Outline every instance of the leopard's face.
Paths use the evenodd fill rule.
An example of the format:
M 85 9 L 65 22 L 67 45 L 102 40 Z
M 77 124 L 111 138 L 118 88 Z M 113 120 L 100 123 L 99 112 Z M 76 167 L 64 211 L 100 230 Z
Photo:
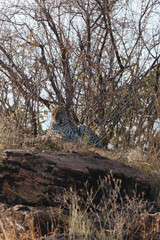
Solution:
M 52 124 L 63 125 L 63 124 L 67 124 L 68 122 L 68 118 L 67 113 L 65 107 L 61 106 L 57 106 L 53 108 L 53 107 L 50 106 L 50 109 L 52 113 Z

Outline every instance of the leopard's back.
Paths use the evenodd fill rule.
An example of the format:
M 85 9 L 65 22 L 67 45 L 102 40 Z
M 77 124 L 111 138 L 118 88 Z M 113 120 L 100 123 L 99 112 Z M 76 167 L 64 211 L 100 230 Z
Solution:
M 100 140 L 100 139 L 97 134 L 94 133 L 91 128 L 90 128 L 85 125 L 81 124 L 79 127 L 79 134 L 81 137 L 83 139 L 87 141 L 89 141 L 87 142 L 95 145 L 99 147 L 103 147 L 103 145 Z

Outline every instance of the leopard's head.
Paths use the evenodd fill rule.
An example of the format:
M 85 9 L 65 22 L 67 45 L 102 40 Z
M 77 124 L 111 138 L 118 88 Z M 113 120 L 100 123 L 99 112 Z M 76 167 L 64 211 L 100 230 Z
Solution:
M 58 106 L 54 107 L 50 106 L 50 108 L 52 115 L 52 124 L 56 124 L 60 125 L 67 124 L 69 122 L 66 109 L 64 106 Z

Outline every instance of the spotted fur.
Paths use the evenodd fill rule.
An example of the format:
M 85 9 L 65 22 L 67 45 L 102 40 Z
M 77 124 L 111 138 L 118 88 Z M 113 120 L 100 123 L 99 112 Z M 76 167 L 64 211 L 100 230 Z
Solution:
M 52 107 L 50 107 L 52 114 L 52 118 L 50 128 L 48 132 L 48 135 L 53 135 L 60 138 L 64 139 L 77 140 L 84 140 L 89 143 L 94 144 L 99 147 L 103 147 L 103 145 L 100 141 L 99 137 L 89 128 L 87 126 L 83 125 L 76 126 L 70 122 L 66 111 L 65 107 L 61 106 L 58 106 L 54 108 Z

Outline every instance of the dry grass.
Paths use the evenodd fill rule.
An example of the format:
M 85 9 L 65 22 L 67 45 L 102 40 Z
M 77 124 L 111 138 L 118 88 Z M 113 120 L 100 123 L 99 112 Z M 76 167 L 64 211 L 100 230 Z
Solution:
M 78 228 L 82 235 L 88 237 L 90 239 L 94 239 L 109 240 L 113 239 L 122 240 L 127 239 L 131 240 L 138 239 L 142 239 L 147 240 L 154 239 L 155 235 L 159 232 L 160 222 L 160 214 L 156 216 L 154 220 L 157 223 L 149 222 L 149 211 L 152 209 L 145 210 L 148 203 L 134 192 L 133 197 L 126 196 L 123 199 L 120 192 L 121 188 L 121 183 L 119 180 L 115 180 L 112 176 L 108 176 L 105 180 L 100 180 L 99 191 L 103 192 L 101 201 L 97 206 L 94 202 L 94 198 L 97 197 L 92 192 L 87 194 L 88 196 L 87 207 L 82 211 L 78 203 L 77 196 L 75 195 L 73 196 L 71 204 L 71 210 L 70 227 L 69 229 L 70 233 L 78 232 Z
M 37 233 L 33 225 L 33 221 L 31 219 L 28 230 L 27 232 L 26 229 L 18 223 L 15 221 L 10 220 L 12 219 L 3 218 L 3 216 L 1 216 L 0 225 L 0 240 L 35 240 L 36 238 Z
M 152 207 L 148 208 L 148 202 L 143 199 L 143 196 L 137 196 L 136 192 L 134 192 L 132 198 L 126 195 L 123 199 L 121 196 L 121 181 L 113 178 L 111 174 L 103 180 L 99 180 L 99 187 L 96 193 L 91 190 L 90 192 L 86 190 L 87 200 L 84 202 L 72 189 L 64 194 L 61 208 L 69 209 L 65 219 L 67 228 L 64 228 L 64 233 L 76 238 L 76 234 L 79 233 L 80 239 L 111 240 L 133 240 L 137 239 L 148 240 L 158 240 L 157 236 L 160 236 L 160 213 L 149 213 Z M 36 238 L 41 236 L 41 232 L 40 227 L 34 226 L 32 218 L 30 221 L 26 230 L 26 226 L 25 228 L 13 219 L 4 219 L 2 214 L 0 222 L 0 240 L 35 240 Z M 96 195 L 100 192 L 102 193 L 101 201 L 97 204 L 95 204 Z M 59 231 L 60 226 L 58 225 L 52 229 L 52 234 Z
M 147 203 L 144 199 L 139 197 L 135 192 L 132 198 L 126 195 L 123 199 L 120 192 L 121 186 L 121 182 L 112 178 L 112 176 L 107 176 L 105 180 L 100 180 L 98 192 L 99 191 L 103 192 L 100 204 L 95 204 L 96 193 L 86 191 L 87 201 L 84 203 L 72 189 L 70 192 L 63 196 L 63 200 L 61 208 L 65 206 L 68 210 L 68 214 L 65 219 L 67 228 L 64 229 L 64 233 L 74 236 L 78 232 L 82 239 L 109 240 L 134 240 L 138 239 L 147 240 L 156 240 L 160 239 L 160 213 L 149 213 L 150 209 L 146 209 Z M 26 140 L 24 136 L 20 138 L 16 135 L 16 131 L 10 120 L 1 121 L 0 128 L 0 159 L 4 159 L 4 150 L 7 148 L 23 148 L 35 151 L 37 150 L 52 149 L 59 151 L 77 151 L 84 154 L 97 154 L 124 162 L 148 175 L 152 183 L 152 192 L 157 202 L 160 202 L 160 167 L 159 152 L 152 151 L 153 154 L 143 153 L 139 150 L 117 151 L 112 151 L 102 150 L 86 146 L 73 143 L 66 141 L 66 142 L 59 140 L 57 141 L 45 138 L 40 140 L 36 139 Z M 33 219 L 28 223 L 27 230 L 21 225 L 13 219 L 5 219 L 2 212 L 1 214 L 0 223 L 0 240 L 34 240 L 42 235 L 40 227 L 34 226 Z M 56 225 L 52 231 L 52 233 L 57 232 L 60 226 Z M 48 235 L 50 234 L 48 230 Z

